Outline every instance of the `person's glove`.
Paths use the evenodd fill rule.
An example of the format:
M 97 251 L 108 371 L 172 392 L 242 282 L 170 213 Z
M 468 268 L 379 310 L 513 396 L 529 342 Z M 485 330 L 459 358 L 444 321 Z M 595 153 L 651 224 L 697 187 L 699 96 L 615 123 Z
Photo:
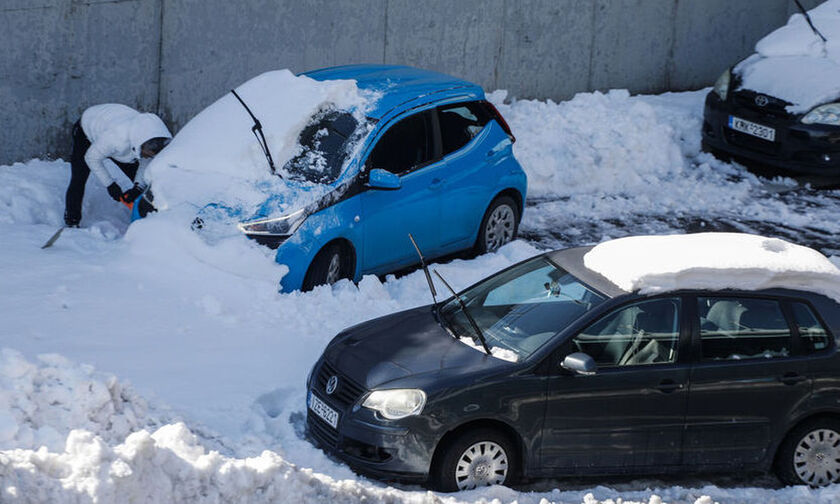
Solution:
M 108 193 L 116 202 L 120 202 L 123 192 L 119 185 L 115 181 L 106 188 Z
M 135 183 L 135 185 L 130 189 L 122 194 L 122 201 L 126 203 L 132 203 L 143 193 L 143 189 L 140 185 Z

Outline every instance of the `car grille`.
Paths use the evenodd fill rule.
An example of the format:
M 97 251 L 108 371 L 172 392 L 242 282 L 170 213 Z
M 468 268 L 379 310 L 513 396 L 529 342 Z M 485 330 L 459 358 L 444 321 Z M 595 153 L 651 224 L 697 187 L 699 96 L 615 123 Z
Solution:
M 310 436 L 315 439 L 320 446 L 324 448 L 336 448 L 338 440 L 338 432 L 310 411 L 307 414 L 307 425 Z
M 747 90 L 741 90 L 733 94 L 732 100 L 737 105 L 771 117 L 782 118 L 790 118 L 793 116 L 786 111 L 786 107 L 791 105 L 789 102 L 770 96 Z M 763 106 L 759 106 L 756 102 L 756 97 L 763 96 L 767 99 L 767 103 Z
M 728 143 L 736 145 L 758 152 L 769 155 L 779 155 L 780 144 L 776 142 L 770 142 L 729 128 L 725 128 L 725 136 Z
M 348 378 L 339 374 L 333 366 L 324 360 L 311 387 L 315 390 L 323 397 L 327 398 L 330 403 L 337 404 L 343 408 L 353 404 L 363 394 L 364 388 L 354 383 Z M 325 396 L 326 385 L 331 376 L 338 376 L 338 385 L 336 389 L 332 394 Z

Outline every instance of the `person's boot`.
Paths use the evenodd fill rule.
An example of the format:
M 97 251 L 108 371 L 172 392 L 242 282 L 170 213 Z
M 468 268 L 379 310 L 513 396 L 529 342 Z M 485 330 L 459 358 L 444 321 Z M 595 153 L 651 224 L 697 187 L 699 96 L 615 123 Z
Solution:
M 65 227 L 78 228 L 81 220 L 81 216 L 70 215 L 66 210 L 64 216 Z

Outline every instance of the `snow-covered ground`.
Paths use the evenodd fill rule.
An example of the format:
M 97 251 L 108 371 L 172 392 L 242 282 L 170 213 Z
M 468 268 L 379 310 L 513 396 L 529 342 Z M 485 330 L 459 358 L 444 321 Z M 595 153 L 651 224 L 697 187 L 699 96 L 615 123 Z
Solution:
M 772 476 L 538 481 L 516 489 L 492 488 L 442 496 L 413 487 L 396 488 L 358 477 L 302 440 L 305 376 L 327 342 L 342 328 L 373 317 L 430 302 L 424 276 L 417 272 L 383 281 L 368 276 L 357 287 L 347 281 L 307 293 L 278 294 L 275 287 L 285 268 L 274 263 L 270 251 L 242 238 L 208 244 L 189 229 L 189 221 L 178 214 L 159 213 L 129 226 L 127 210 L 111 201 L 91 177 L 85 202 L 83 229 L 67 230 L 51 249 L 39 248 L 60 224 L 69 167 L 64 161 L 33 161 L 0 167 L 0 344 L 0 446 L 0 502 L 445 502 L 594 503 L 598 502 L 691 503 L 840 502 L 840 484 L 825 489 L 783 488 Z M 637 97 L 614 91 L 579 95 L 569 102 L 515 101 L 505 104 L 503 91 L 491 95 L 517 136 L 515 152 L 529 175 L 529 199 L 522 226 L 523 238 L 496 253 L 437 266 L 456 288 L 462 288 L 484 276 L 549 247 L 594 243 L 619 236 L 717 230 L 754 231 L 818 248 L 827 255 L 838 254 L 833 238 L 839 231 L 840 191 L 815 190 L 789 179 L 766 180 L 700 152 L 700 129 L 704 91 Z

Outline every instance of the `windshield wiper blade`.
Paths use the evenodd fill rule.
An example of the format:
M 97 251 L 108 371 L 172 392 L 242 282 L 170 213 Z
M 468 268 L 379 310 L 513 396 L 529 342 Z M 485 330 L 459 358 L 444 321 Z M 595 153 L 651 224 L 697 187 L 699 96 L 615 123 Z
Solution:
M 433 300 L 432 310 L 441 327 L 450 332 L 444 325 L 442 317 L 439 312 L 438 303 L 436 299 L 436 290 L 424 258 L 418 246 L 411 233 L 409 233 L 408 236 L 417 253 L 420 260 L 420 263 L 425 275 Z
M 479 339 L 487 355 L 492 355 L 486 341 L 485 336 L 468 310 L 466 305 L 463 300 L 448 283 L 436 269 L 434 272 L 452 294 L 459 303 L 462 309 L 462 310 Z
M 258 143 L 267 159 L 271 173 L 277 175 L 282 179 L 283 177 L 276 170 L 273 159 L 271 155 L 262 129 L 262 125 L 241 97 L 237 93 L 233 88 L 231 92 L 242 105 L 251 117 L 254 122 L 254 126 L 250 129 L 256 138 Z
M 823 43 L 827 43 L 827 38 L 816 28 L 812 21 L 810 16 L 799 0 L 794 0 L 797 6 L 804 16 L 807 22 L 814 33 L 821 39 Z

